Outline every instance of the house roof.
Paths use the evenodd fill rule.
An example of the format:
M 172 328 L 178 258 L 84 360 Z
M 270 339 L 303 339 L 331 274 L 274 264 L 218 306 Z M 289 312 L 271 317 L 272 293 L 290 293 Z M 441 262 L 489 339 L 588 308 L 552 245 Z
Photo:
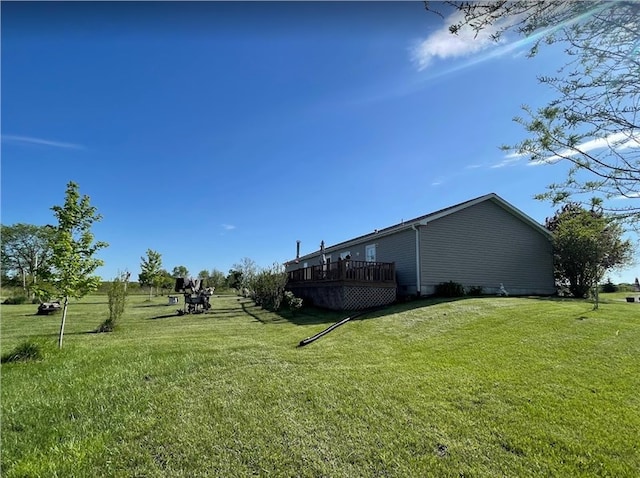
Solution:
M 336 249 L 340 249 L 350 245 L 359 243 L 369 237 L 378 237 L 389 234 L 418 225 L 426 225 L 430 222 L 447 216 L 486 201 L 492 201 L 523 221 L 528 224 L 535 230 L 550 238 L 552 234 L 539 223 L 494 193 L 490 193 L 485 195 L 418 217 L 366 234 L 329 246 L 325 246 L 325 252 L 330 252 Z M 316 250 L 297 259 L 298 261 L 318 255 L 320 251 Z

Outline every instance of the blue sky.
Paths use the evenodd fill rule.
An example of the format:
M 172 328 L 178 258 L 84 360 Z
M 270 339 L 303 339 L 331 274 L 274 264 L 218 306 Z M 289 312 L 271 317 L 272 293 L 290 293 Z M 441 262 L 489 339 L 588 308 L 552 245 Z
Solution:
M 537 82 L 536 75 L 553 73 L 565 60 L 560 48 L 544 48 L 538 56 L 528 60 L 524 41 L 490 45 L 485 39 L 451 38 L 442 19 L 425 12 L 423 2 L 195 2 L 191 3 L 153 2 L 1 2 L 2 66 L 2 223 L 52 224 L 51 205 L 62 204 L 67 181 L 76 181 L 104 218 L 93 227 L 96 237 L 111 244 L 99 255 L 106 263 L 97 272 L 106 279 L 125 269 L 137 277 L 141 258 L 149 248 L 161 253 L 166 270 L 184 264 L 194 276 L 202 269 L 227 271 L 246 256 L 264 267 L 294 258 L 298 239 L 302 255 L 317 250 L 322 239 L 329 245 L 494 191 L 541 223 L 554 212 L 550 205 L 532 198 L 564 175 L 564 164 L 528 165 L 525 158 L 510 157 L 498 147 L 524 139 L 523 129 L 511 119 L 521 113 L 520 105 L 543 106 L 551 93 Z M 631 282 L 640 272 L 638 265 L 612 275 L 613 280 Z

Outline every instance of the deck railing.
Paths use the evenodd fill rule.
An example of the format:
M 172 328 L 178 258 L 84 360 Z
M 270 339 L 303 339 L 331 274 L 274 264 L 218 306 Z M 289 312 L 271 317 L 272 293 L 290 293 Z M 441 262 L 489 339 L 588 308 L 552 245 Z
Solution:
M 321 264 L 298 269 L 288 272 L 288 279 L 292 282 L 327 281 L 331 280 L 377 282 L 395 282 L 395 263 L 344 260 L 325 264 Z

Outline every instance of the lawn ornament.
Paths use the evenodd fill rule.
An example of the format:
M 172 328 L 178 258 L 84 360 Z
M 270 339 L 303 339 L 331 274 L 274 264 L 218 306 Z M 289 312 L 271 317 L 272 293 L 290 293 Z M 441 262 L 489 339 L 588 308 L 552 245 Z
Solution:
M 178 315 L 197 313 L 202 313 L 207 311 L 211 308 L 210 299 L 215 289 L 214 287 L 203 288 L 203 281 L 199 279 L 194 279 L 176 278 L 175 292 L 183 293 L 184 297 L 184 305 L 183 309 L 178 309 Z

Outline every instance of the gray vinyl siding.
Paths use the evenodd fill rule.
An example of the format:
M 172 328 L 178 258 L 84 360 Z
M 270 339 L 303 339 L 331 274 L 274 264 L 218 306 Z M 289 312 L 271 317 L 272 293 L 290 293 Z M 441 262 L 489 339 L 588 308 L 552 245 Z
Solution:
M 549 238 L 492 201 L 485 201 L 431 222 L 421 228 L 421 280 L 423 293 L 432 293 L 436 284 L 452 280 L 467 286 L 482 286 L 487 293 L 495 292 L 501 284 L 512 294 L 554 294 L 552 247 Z
M 415 293 L 416 289 L 416 246 L 415 231 L 409 228 L 390 235 L 382 236 L 378 238 L 373 237 L 363 244 L 362 248 L 368 244 L 376 244 L 376 260 L 379 262 L 395 262 L 396 276 L 398 287 L 400 293 Z

